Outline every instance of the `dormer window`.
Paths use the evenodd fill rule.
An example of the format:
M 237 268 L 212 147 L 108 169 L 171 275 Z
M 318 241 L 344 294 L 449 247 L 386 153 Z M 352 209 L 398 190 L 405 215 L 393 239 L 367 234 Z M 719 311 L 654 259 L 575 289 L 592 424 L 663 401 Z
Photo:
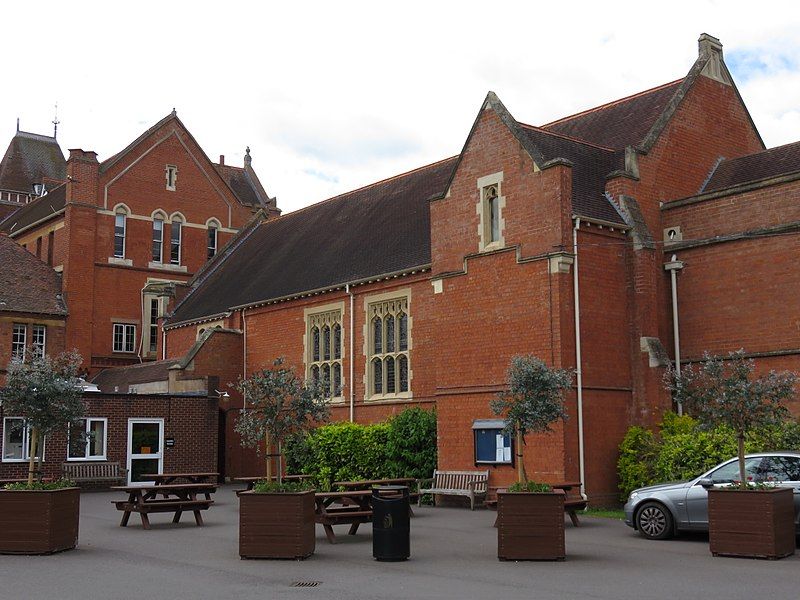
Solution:
M 46 188 L 45 189 L 45 184 L 41 183 L 38 183 L 33 185 L 33 187 L 34 195 L 39 196 L 43 196 L 45 192 Z
M 166 189 L 171 191 L 175 191 L 176 187 L 177 173 L 177 167 L 173 165 L 167 165 L 165 170 L 166 178 Z

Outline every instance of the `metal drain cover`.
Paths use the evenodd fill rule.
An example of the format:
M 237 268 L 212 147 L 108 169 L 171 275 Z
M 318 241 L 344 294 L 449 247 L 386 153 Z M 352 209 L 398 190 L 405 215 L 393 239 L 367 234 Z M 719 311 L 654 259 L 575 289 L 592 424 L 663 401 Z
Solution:
M 291 584 L 291 587 L 300 587 L 304 588 L 309 587 L 315 587 L 319 586 L 322 582 L 318 581 L 296 581 Z

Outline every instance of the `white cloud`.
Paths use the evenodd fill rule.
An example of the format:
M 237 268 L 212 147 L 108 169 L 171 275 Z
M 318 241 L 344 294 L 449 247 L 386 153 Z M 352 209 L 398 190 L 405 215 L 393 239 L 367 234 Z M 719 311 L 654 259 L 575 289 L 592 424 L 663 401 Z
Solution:
M 704 31 L 720 38 L 745 101 L 768 146 L 800 139 L 800 4 L 778 1 L 757 9 L 745 1 L 672 2 L 668 5 L 638 2 L 439 2 L 367 3 L 345 2 L 262 3 L 231 0 L 224 2 L 141 2 L 126 6 L 105 2 L 66 4 L 61 2 L 15 3 L 3 7 L 4 33 L 4 92 L 0 98 L 0 143 L 12 136 L 17 115 L 26 130 L 49 132 L 54 102 L 59 101 L 61 146 L 96 150 L 104 158 L 118 151 L 174 107 L 213 161 L 224 153 L 228 164 L 241 164 L 245 146 L 250 145 L 255 167 L 269 193 L 278 196 L 280 206 L 287 211 L 459 152 L 486 91 L 493 89 L 520 121 L 538 124 L 682 77 L 697 57 L 696 38 Z

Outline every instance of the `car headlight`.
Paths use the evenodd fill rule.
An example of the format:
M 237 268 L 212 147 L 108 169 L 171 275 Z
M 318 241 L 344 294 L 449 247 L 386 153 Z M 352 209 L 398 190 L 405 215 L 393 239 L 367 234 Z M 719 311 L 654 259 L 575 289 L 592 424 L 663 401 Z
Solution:
M 635 491 L 634 491 L 630 493 L 629 500 L 635 500 L 639 497 L 639 493 Z

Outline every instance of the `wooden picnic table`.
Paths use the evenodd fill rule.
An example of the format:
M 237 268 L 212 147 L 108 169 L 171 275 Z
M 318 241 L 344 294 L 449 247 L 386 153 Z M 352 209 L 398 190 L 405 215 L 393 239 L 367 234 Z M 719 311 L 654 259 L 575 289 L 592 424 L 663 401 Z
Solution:
M 215 483 L 220 473 L 214 472 L 210 472 L 192 473 L 185 472 L 181 473 L 154 473 L 142 474 L 141 477 L 149 480 L 153 480 L 156 486 L 176 483 L 178 479 L 184 479 L 193 484 L 203 483 L 204 484 Z M 210 492 L 203 492 L 207 500 L 210 500 Z
M 173 523 L 178 523 L 183 511 L 193 511 L 197 526 L 202 526 L 203 522 L 200 511 L 208 509 L 213 503 L 209 498 L 209 494 L 216 491 L 216 485 L 207 483 L 173 484 L 154 484 L 119 486 L 113 486 L 110 490 L 128 493 L 128 500 L 112 501 L 123 514 L 120 524 L 121 528 L 127 526 L 131 512 L 139 512 L 144 530 L 150 530 L 149 513 L 154 512 L 174 512 Z M 197 494 L 205 494 L 207 499 L 198 499 Z M 162 500 L 157 498 L 163 496 Z
M 248 476 L 246 477 L 238 477 L 234 478 L 234 481 L 240 483 L 245 483 L 247 487 L 243 490 L 239 490 L 239 492 L 252 490 L 256 482 L 261 481 L 266 479 L 266 476 Z M 313 477 L 310 475 L 301 474 L 299 475 L 283 475 L 282 479 L 285 481 L 290 481 L 294 482 L 307 480 Z M 272 480 L 277 482 L 277 476 L 273 476 Z
M 372 490 L 347 490 L 345 491 L 321 492 L 315 493 L 315 522 L 323 525 L 329 543 L 333 544 L 337 543 L 333 529 L 333 525 L 344 524 L 350 524 L 349 535 L 355 535 L 361 523 L 370 522 L 372 518 L 371 498 Z
M 375 486 L 396 485 L 407 486 L 409 489 L 409 514 L 411 517 L 415 516 L 412 507 L 412 503 L 418 500 L 419 495 L 417 490 L 414 487 L 418 480 L 414 478 L 386 478 L 382 479 L 347 481 L 340 481 L 332 483 L 332 487 L 344 488 L 347 490 L 370 490 Z

